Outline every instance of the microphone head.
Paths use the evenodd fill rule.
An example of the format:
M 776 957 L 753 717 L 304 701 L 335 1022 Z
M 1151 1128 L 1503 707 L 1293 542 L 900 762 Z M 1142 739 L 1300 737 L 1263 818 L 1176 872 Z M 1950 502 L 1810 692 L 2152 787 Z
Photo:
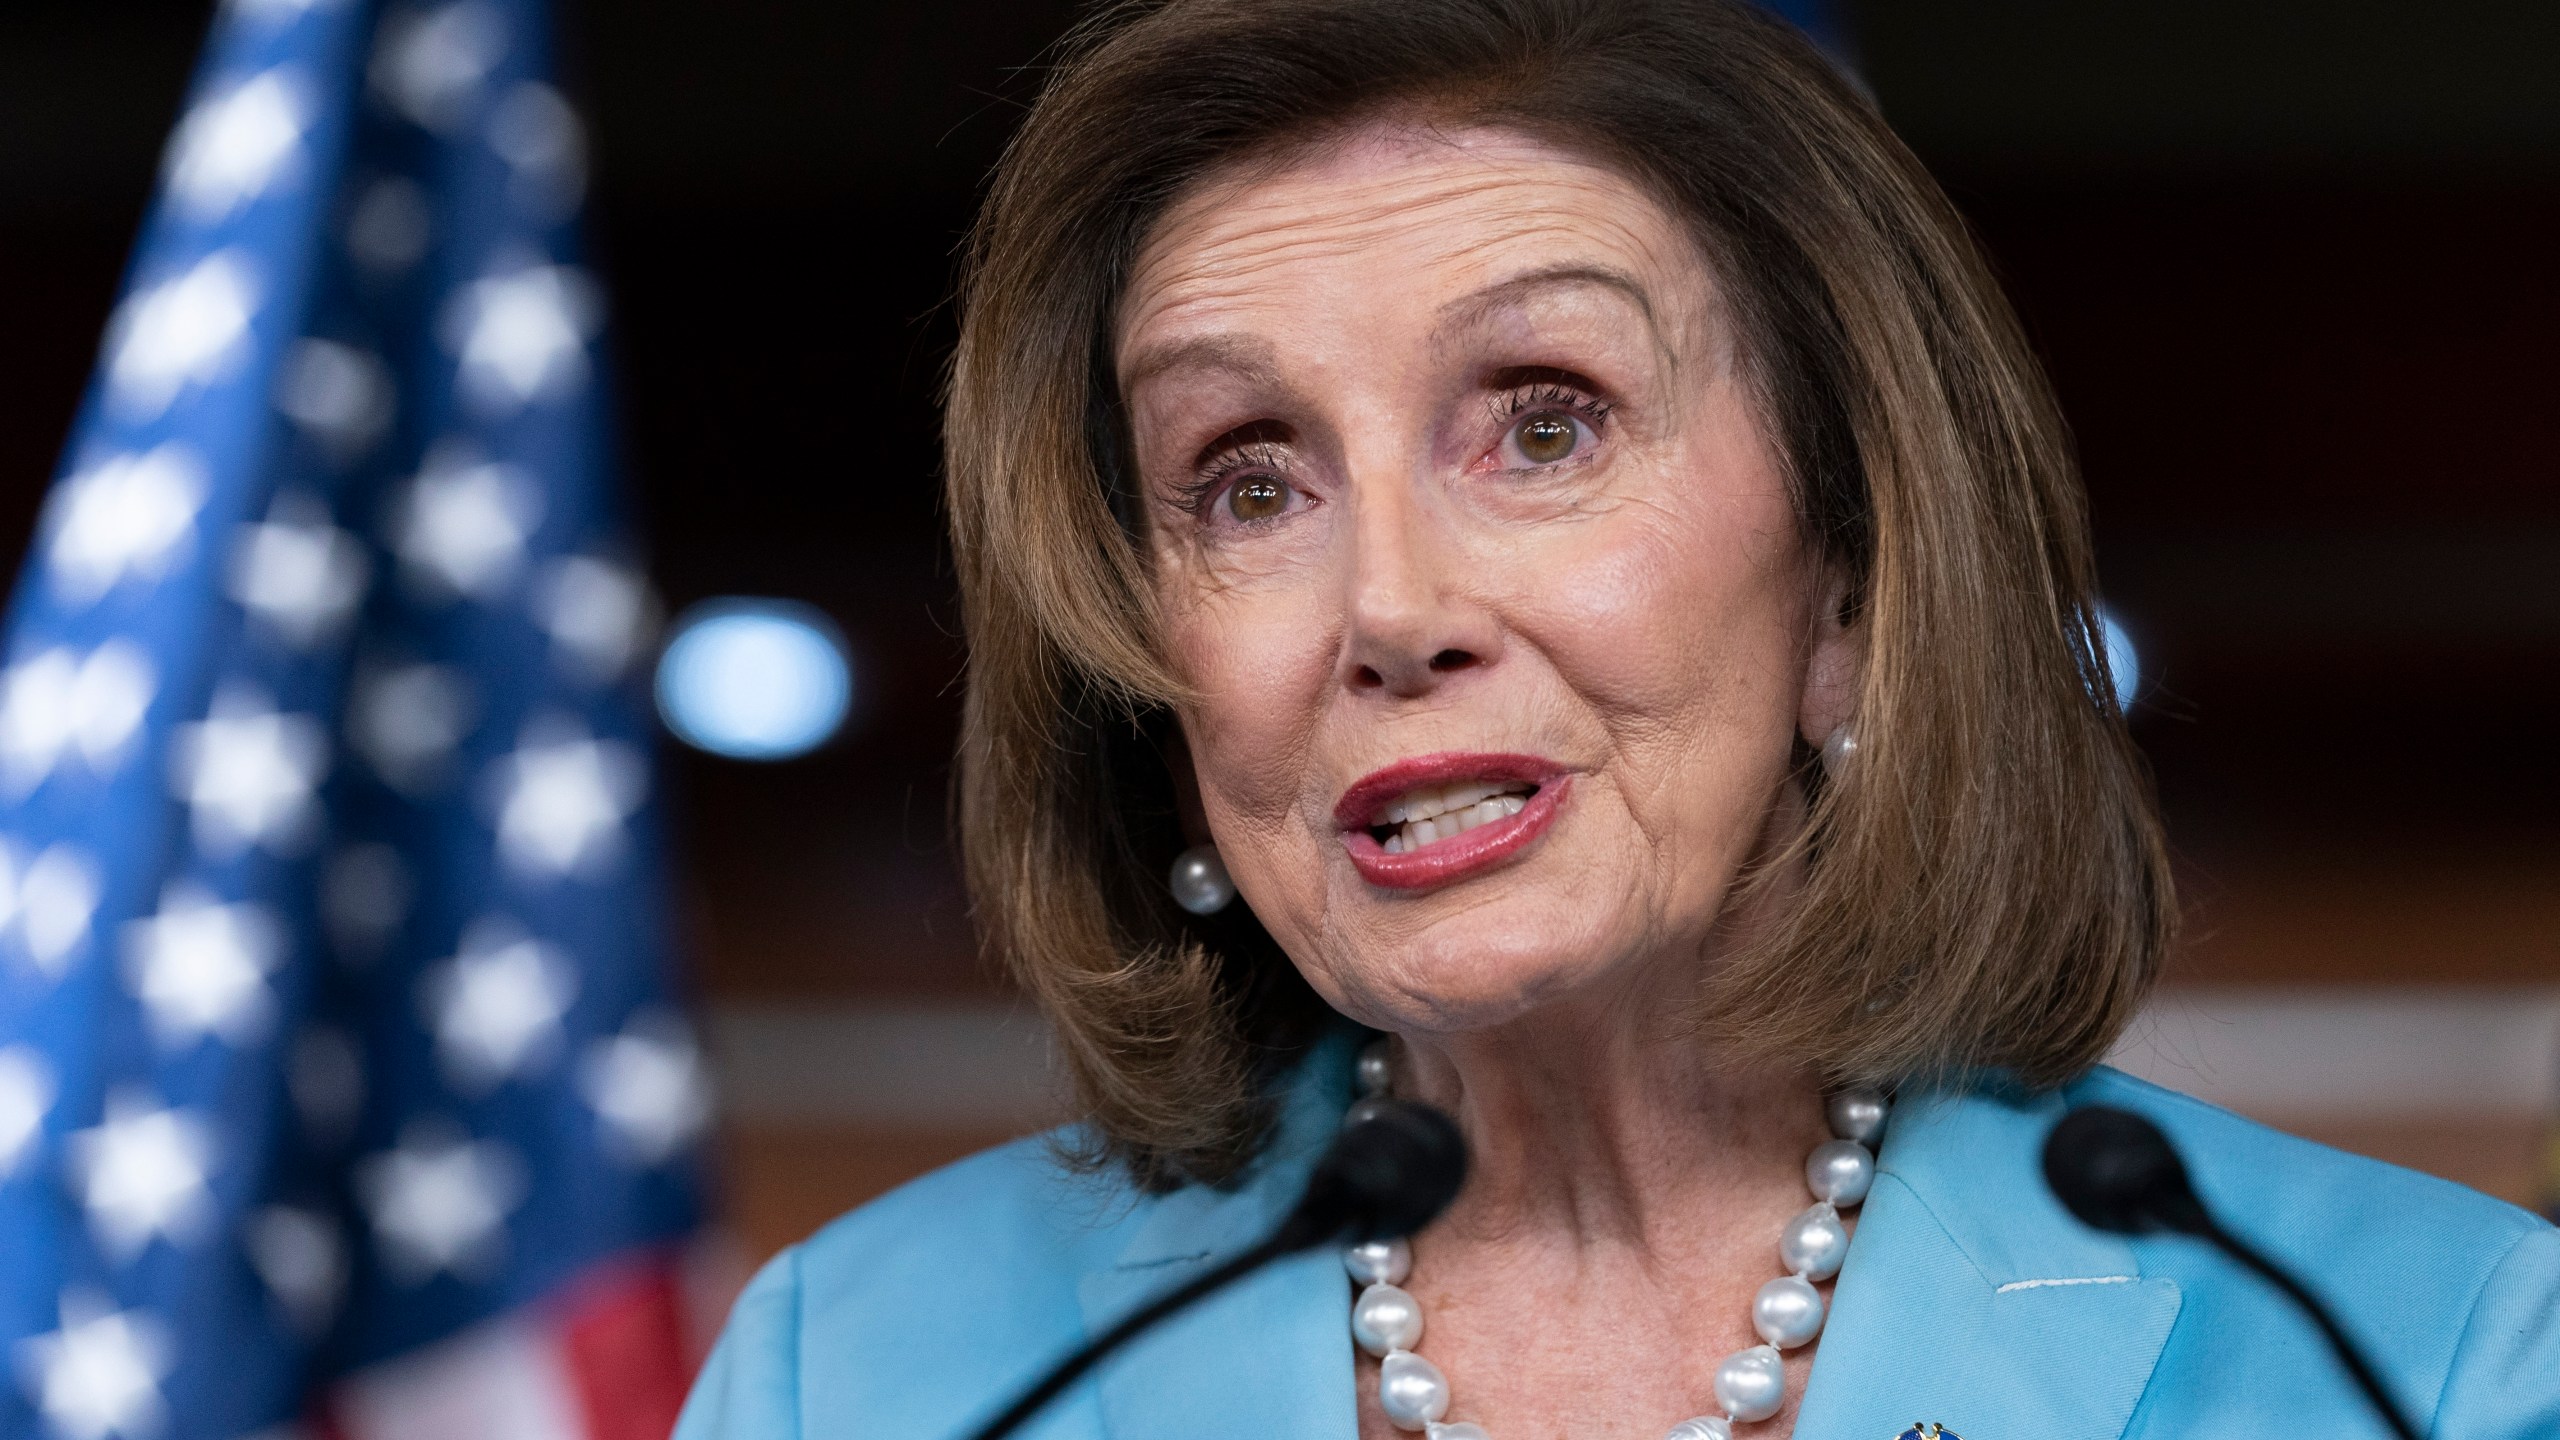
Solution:
M 2045 1179 L 2056 1196 L 2076 1218 L 2098 1230 L 2138 1236 L 2163 1229 L 2201 1235 L 2210 1224 L 2181 1159 L 2162 1131 L 2151 1120 L 2125 1109 L 2090 1105 L 2070 1112 L 2050 1131 L 2042 1156 Z
M 1410 1101 L 1378 1100 L 1364 1104 L 1362 1117 L 1343 1127 L 1312 1173 L 1306 1192 L 1283 1228 L 1298 1249 L 1337 1239 L 1351 1243 L 1401 1238 L 1418 1231 L 1444 1211 L 1463 1185 L 1468 1166 L 1468 1150 L 1455 1122 L 1437 1109 Z

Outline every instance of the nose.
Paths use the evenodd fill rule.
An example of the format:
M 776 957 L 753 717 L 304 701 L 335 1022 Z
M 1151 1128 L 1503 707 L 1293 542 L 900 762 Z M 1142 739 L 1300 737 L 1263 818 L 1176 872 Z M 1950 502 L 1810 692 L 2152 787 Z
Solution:
M 1472 592 L 1476 570 L 1448 528 L 1407 487 L 1389 484 L 1355 490 L 1347 621 L 1340 665 L 1342 683 L 1352 691 L 1408 700 L 1430 695 L 1457 674 L 1491 665 L 1498 657 L 1502 638 L 1493 616 Z

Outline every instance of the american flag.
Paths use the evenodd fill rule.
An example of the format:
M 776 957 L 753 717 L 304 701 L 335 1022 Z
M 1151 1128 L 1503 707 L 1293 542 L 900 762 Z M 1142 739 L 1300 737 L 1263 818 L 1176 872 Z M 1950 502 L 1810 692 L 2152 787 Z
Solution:
M 0 1436 L 144 1440 L 284 1435 L 551 1440 L 665 1436 L 686 1379 L 677 1264 L 698 1210 L 702 1067 L 671 983 L 639 674 L 655 620 L 617 504 L 604 402 L 600 288 L 581 262 L 582 127 L 550 77 L 552 37 L 543 0 L 230 0 L 218 15 L 87 399 L 15 594 L 0 677 Z

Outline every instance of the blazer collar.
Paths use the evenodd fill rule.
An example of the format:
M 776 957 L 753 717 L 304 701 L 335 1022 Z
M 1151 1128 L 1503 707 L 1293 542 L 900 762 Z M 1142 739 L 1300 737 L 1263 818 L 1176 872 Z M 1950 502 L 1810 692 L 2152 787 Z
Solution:
M 2038 1169 L 2043 1135 L 2066 1108 L 2060 1095 L 2024 1096 L 1994 1083 L 1984 1089 L 1907 1094 L 1898 1104 L 1797 1420 L 1796 1440 L 1893 1440 L 1914 1423 L 1934 1422 L 1966 1440 L 2119 1440 L 2146 1386 L 2181 1305 L 2174 1281 L 2143 1275 L 2130 1246 L 2077 1224 L 2048 1193 Z M 1283 1262 L 1142 1338 L 1097 1372 L 1100 1431 L 1111 1440 L 1185 1440 L 1204 1433 L 1249 1434 L 1274 1440 L 1350 1440 L 1357 1434 L 1345 1280 L 1335 1255 L 1324 1250 Z M 1350 1099 L 1350 1057 L 1366 1034 L 1341 1028 L 1319 1042 L 1286 1092 L 1276 1143 L 1235 1188 L 1193 1187 L 1147 1202 L 1117 1260 L 1084 1276 L 1078 1291 L 1089 1334 L 1268 1232 L 1294 1200 Z
M 2026 1096 L 1994 1082 L 1975 1091 L 1907 1094 L 1898 1105 L 1882 1151 L 1878 1181 L 1863 1207 L 1796 1426 L 1796 1440 L 1892 1440 L 1917 1422 L 1934 1422 L 1966 1440 L 2115 1440 L 2122 1435 L 2158 1361 L 2182 1299 L 2172 1279 L 2143 1276 L 2131 1246 L 2078 1224 L 2052 1197 L 2039 1174 L 2042 1138 L 2066 1107 L 2061 1095 Z

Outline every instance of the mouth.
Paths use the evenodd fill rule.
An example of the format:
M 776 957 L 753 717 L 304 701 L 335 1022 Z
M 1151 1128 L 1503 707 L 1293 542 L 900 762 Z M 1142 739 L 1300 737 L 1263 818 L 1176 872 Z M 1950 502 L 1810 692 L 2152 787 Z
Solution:
M 1561 766 L 1535 756 L 1445 752 L 1399 762 L 1371 774 L 1351 787 L 1336 806 L 1335 819 L 1351 862 L 1368 882 L 1392 889 L 1430 889 L 1492 869 L 1520 853 L 1548 827 L 1561 807 L 1571 779 Z

